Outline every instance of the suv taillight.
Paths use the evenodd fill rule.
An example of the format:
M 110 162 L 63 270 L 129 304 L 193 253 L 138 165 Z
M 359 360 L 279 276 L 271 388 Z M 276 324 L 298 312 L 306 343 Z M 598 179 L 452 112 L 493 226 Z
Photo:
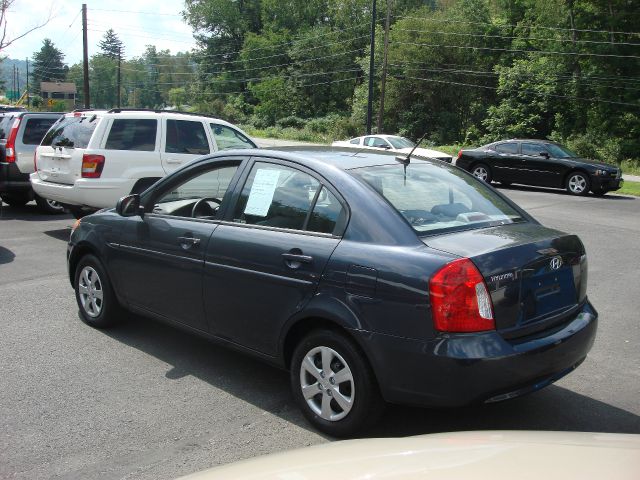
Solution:
M 16 161 L 15 142 L 17 137 L 17 133 L 20 125 L 20 118 L 16 118 L 12 126 L 6 141 L 5 150 L 5 161 L 9 163 L 13 163 Z
M 82 178 L 100 178 L 104 165 L 105 157 L 101 155 L 89 154 L 84 154 L 82 160 L 82 167 L 81 174 Z
M 429 282 L 429 290 L 433 322 L 436 330 L 448 332 L 474 332 L 491 330 L 495 329 L 492 303 L 484 279 L 474 264 L 468 258 L 461 258 L 446 265 L 433 275 Z

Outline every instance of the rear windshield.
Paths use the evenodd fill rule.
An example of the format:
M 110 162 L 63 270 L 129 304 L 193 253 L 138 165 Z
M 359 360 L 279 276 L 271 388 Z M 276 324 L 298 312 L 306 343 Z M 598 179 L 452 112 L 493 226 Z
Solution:
M 14 117 L 14 115 L 6 115 L 0 119 L 0 139 L 6 139 L 13 123 Z
M 63 118 L 48 131 L 42 141 L 41 145 L 46 146 L 58 146 L 70 148 L 86 148 L 93 132 L 98 122 L 97 116 L 93 115 L 91 116 L 69 117 Z
M 526 221 L 519 213 L 485 184 L 469 175 L 452 167 L 415 161 L 406 167 L 406 175 L 403 164 L 360 168 L 349 171 L 368 184 L 379 193 L 394 207 L 400 212 L 418 234 L 424 235 L 449 231 L 469 229 Z

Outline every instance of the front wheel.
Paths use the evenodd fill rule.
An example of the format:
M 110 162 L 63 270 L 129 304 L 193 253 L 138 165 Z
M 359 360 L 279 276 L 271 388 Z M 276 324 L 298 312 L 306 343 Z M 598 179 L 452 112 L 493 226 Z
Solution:
M 35 199 L 36 203 L 41 211 L 48 214 L 59 214 L 64 213 L 64 207 L 59 203 L 53 200 L 43 198 L 36 194 Z
M 486 165 L 481 163 L 475 165 L 471 171 L 472 175 L 481 180 L 487 183 L 491 183 L 492 177 L 490 168 Z
M 74 280 L 75 293 L 82 320 L 89 325 L 96 328 L 108 328 L 119 322 L 122 316 L 122 311 L 115 296 L 108 277 L 100 261 L 94 255 L 85 255 L 77 264 Z
M 590 183 L 589 179 L 587 175 L 581 172 L 572 172 L 568 177 L 566 183 L 566 188 L 569 193 L 573 195 L 587 195 L 590 189 Z
M 380 394 L 374 374 L 363 353 L 353 341 L 341 333 L 330 330 L 313 331 L 300 342 L 293 353 L 290 376 L 293 396 L 306 418 L 320 431 L 336 437 L 343 437 L 352 435 L 366 426 L 374 423 L 384 409 L 384 403 Z

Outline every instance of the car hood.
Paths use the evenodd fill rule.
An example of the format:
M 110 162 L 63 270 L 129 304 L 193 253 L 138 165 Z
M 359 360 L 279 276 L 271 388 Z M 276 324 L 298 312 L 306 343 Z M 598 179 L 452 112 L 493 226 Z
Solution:
M 636 479 L 640 468 L 640 435 L 557 432 L 510 431 L 478 431 L 435 434 L 403 438 L 351 440 L 326 444 L 252 459 L 200 472 L 183 478 L 183 480 L 216 480 L 229 479 L 240 480 L 275 479 L 324 480 L 337 477 L 341 479 L 428 480 L 474 480 L 478 479 L 509 480 L 516 478 L 536 479 L 603 478 L 619 480 Z
M 610 164 L 603 163 L 595 160 L 584 158 L 579 157 L 577 158 L 568 158 L 562 159 L 566 161 L 571 162 L 577 165 L 581 163 L 592 165 L 592 166 L 606 170 L 617 171 L 617 167 Z
M 430 158 L 452 158 L 452 156 L 446 153 L 439 151 L 420 147 L 415 149 L 413 155 L 425 157 Z M 405 148 L 401 149 L 394 150 L 397 152 L 407 154 L 411 152 L 412 148 Z

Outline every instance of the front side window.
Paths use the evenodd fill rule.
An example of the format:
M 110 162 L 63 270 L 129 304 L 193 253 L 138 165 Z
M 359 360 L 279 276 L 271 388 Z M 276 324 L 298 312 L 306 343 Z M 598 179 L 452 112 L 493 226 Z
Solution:
M 253 167 L 237 203 L 233 218 L 234 222 L 240 223 L 301 230 L 305 228 L 308 216 L 320 185 L 318 181 L 304 172 L 285 166 L 258 162 Z
M 105 145 L 105 149 L 112 150 L 151 151 L 155 151 L 157 127 L 157 120 L 151 119 L 115 119 L 112 125 Z
M 22 143 L 28 145 L 39 145 L 45 135 L 49 129 L 58 119 L 40 118 L 28 118 L 25 125 Z
M 203 124 L 199 121 L 173 120 L 167 120 L 166 146 L 165 151 L 168 153 L 202 155 L 210 153 L 209 145 Z
M 519 153 L 518 152 L 518 144 L 514 142 L 510 142 L 506 143 L 503 143 L 495 146 L 495 150 L 500 153 L 515 154 Z
M 388 137 L 388 141 L 392 144 L 395 149 L 411 148 L 415 147 L 415 144 L 410 140 L 403 137 L 397 137 L 393 136 L 395 137 Z
M 42 140 L 41 145 L 46 146 L 73 148 L 86 148 L 97 125 L 98 119 L 96 115 L 80 116 L 65 117 L 53 125 L 46 134 Z
M 402 165 L 379 166 L 354 169 L 349 172 L 368 184 L 381 195 L 407 220 L 418 234 L 429 234 L 437 232 L 474 228 L 518 222 L 524 220 L 518 212 L 482 182 L 447 165 L 440 165 L 412 162 L 406 169 L 406 174 Z
M 228 165 L 201 172 L 188 179 L 161 196 L 155 203 L 153 212 L 159 214 L 213 219 L 217 217 L 219 208 L 232 180 L 238 169 L 238 165 Z
M 578 158 L 579 156 L 575 153 L 567 148 L 556 144 L 547 144 L 547 147 L 551 153 L 551 157 L 562 158 Z
M 542 145 L 530 143 L 522 143 L 522 153 L 523 155 L 534 156 L 540 156 L 540 152 L 544 152 L 547 150 Z
M 209 125 L 212 133 L 217 145 L 218 150 L 237 149 L 257 148 L 254 143 L 240 132 L 227 126 L 211 123 Z

